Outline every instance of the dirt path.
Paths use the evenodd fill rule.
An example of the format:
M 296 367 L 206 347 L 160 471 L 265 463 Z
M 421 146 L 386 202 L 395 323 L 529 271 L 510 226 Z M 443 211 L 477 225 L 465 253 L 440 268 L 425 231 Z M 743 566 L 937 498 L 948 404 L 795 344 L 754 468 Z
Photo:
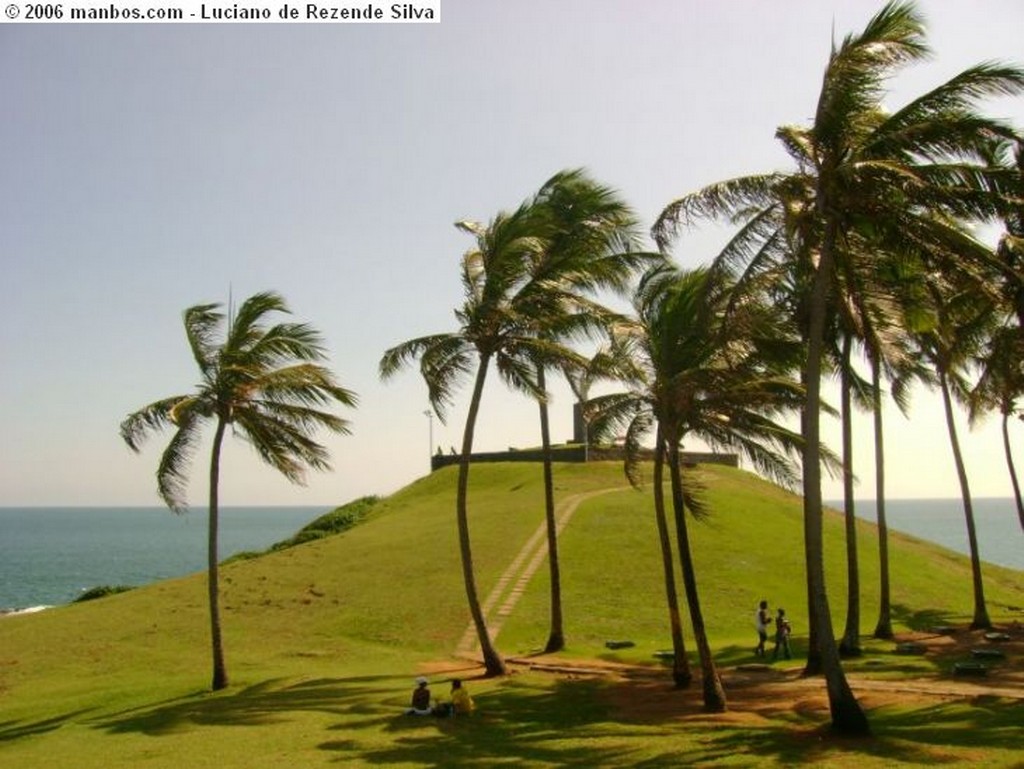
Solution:
M 482 610 L 487 621 L 492 640 L 497 637 L 504 623 L 522 596 L 530 580 L 547 558 L 546 521 L 541 523 L 501 576 L 484 602 Z M 580 505 L 591 498 L 627 488 L 620 486 L 572 495 L 566 498 L 555 508 L 556 532 L 560 535 Z M 475 625 L 470 621 L 456 649 L 456 657 L 472 656 L 479 648 Z
M 859 699 L 870 708 L 891 704 L 906 705 L 947 700 L 971 700 L 978 697 L 1001 697 L 1024 703 L 1024 629 L 1015 624 L 1000 629 L 1011 634 L 1011 641 L 999 645 L 1007 654 L 1007 659 L 986 678 L 952 678 L 940 673 L 913 678 L 880 679 L 865 671 L 847 672 L 848 682 Z M 641 718 L 660 718 L 701 714 L 700 686 L 696 683 L 683 693 L 671 687 L 664 669 L 600 660 L 567 660 L 554 655 L 509 659 L 510 663 L 518 667 L 570 678 L 600 677 L 609 682 L 608 699 L 625 714 Z M 734 719 L 773 717 L 790 710 L 817 711 L 823 719 L 829 714 L 827 696 L 822 677 L 802 677 L 802 663 L 785 667 L 762 664 L 745 664 L 720 670 Z M 922 644 L 946 669 L 954 660 L 969 655 L 971 649 L 985 644 L 983 632 L 964 629 L 952 635 L 913 633 L 900 638 Z

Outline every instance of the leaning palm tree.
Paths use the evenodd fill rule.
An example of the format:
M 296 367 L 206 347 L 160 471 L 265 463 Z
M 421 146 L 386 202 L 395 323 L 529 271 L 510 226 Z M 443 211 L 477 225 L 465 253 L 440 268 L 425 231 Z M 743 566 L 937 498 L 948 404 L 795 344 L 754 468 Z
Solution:
M 545 305 L 536 315 L 537 324 L 535 332 L 540 339 L 571 342 L 577 337 L 604 332 L 618 317 L 592 297 L 601 290 L 625 291 L 631 276 L 643 262 L 655 256 L 637 251 L 638 228 L 636 216 L 616 192 L 595 182 L 581 169 L 560 172 L 544 183 L 531 204 L 538 219 L 538 235 L 543 235 L 544 248 L 535 253 L 530 262 L 531 281 L 541 288 L 536 297 Z M 548 401 L 546 396 L 539 399 L 550 588 L 550 632 L 543 651 L 550 653 L 561 650 L 565 643 L 562 607 L 560 566 L 557 543 Z M 547 392 L 546 365 L 540 360 L 535 360 L 536 382 L 541 392 Z
M 558 317 L 545 286 L 531 275 L 531 264 L 539 258 L 546 246 L 543 218 L 528 201 L 511 213 L 501 212 L 486 225 L 460 221 L 456 226 L 475 237 L 476 245 L 463 256 L 461 278 L 465 300 L 455 314 L 460 326 L 457 331 L 418 337 L 386 350 L 379 365 L 381 379 L 389 379 L 407 364 L 418 359 L 433 410 L 443 422 L 460 382 L 473 373 L 473 387 L 462 439 L 456 497 L 456 516 L 464 582 L 468 604 L 488 676 L 506 674 L 506 665 L 489 634 L 476 587 L 467 509 L 468 485 L 474 436 L 484 386 L 492 361 L 507 384 L 539 400 L 547 396 L 536 381 L 536 365 L 554 365 L 577 356 L 560 344 L 537 336 L 538 321 L 550 313 Z
M 628 447 L 637 445 L 638 434 L 653 423 L 657 426 L 656 458 L 664 452 L 669 470 L 678 553 L 695 642 L 701 662 L 704 705 L 709 712 L 726 710 L 726 697 L 710 649 L 701 608 L 685 512 L 688 508 L 697 518 L 709 513 L 698 480 L 683 476 L 678 448 L 685 438 L 699 438 L 713 449 L 736 449 L 777 480 L 792 485 L 796 479 L 791 459 L 800 449 L 800 436 L 777 423 L 776 418 L 801 407 L 804 390 L 787 375 L 798 347 L 780 331 L 777 313 L 748 296 L 727 314 L 733 284 L 704 269 L 685 271 L 666 265 L 651 269 L 641 281 L 635 302 L 637 321 L 633 333 L 639 354 L 638 369 L 646 373 L 628 394 L 595 398 L 592 407 L 605 419 L 628 423 Z
M 218 304 L 195 305 L 184 312 L 185 333 L 201 375 L 201 383 L 194 393 L 169 397 L 150 404 L 128 416 L 120 426 L 121 435 L 131 449 L 138 452 L 148 433 L 168 427 L 175 430 L 157 468 L 158 491 L 163 501 L 177 513 L 185 510 L 189 463 L 197 447 L 203 425 L 210 420 L 215 424 L 209 472 L 208 588 L 213 666 L 212 688 L 217 691 L 229 685 L 222 640 L 219 601 L 218 545 L 220 461 L 224 436 L 229 427 L 248 441 L 260 458 L 294 482 L 303 482 L 305 469 L 329 470 L 327 450 L 312 438 L 318 427 L 337 433 L 349 433 L 348 422 L 324 409 L 333 404 L 354 407 L 357 396 L 337 384 L 332 373 L 318 362 L 326 357 L 320 335 L 308 324 L 280 323 L 267 327 L 264 322 L 268 314 L 289 312 L 284 300 L 273 292 L 254 294 L 240 306 L 222 341 L 217 338 L 225 318 Z
M 808 396 L 802 426 L 805 442 L 803 469 L 805 533 L 811 613 L 829 698 L 833 727 L 846 733 L 867 734 L 869 723 L 847 682 L 838 656 L 825 587 L 822 548 L 820 386 L 827 317 L 843 258 L 860 258 L 862 251 L 845 247 L 851 234 L 881 238 L 887 249 L 898 251 L 897 242 L 925 245 L 934 239 L 935 212 L 958 218 L 990 218 L 1003 210 L 998 178 L 984 158 L 996 138 L 1015 139 L 1013 128 L 980 115 L 976 106 L 982 97 L 1018 93 L 1024 88 L 1024 70 L 992 64 L 972 67 L 890 115 L 881 106 L 884 82 L 898 67 L 926 56 L 922 20 L 912 4 L 891 1 L 870 20 L 861 34 L 847 36 L 830 54 L 811 127 L 805 129 L 786 127 L 776 132 L 798 166 L 791 178 L 800 179 L 811 224 L 802 229 L 793 256 L 811 277 L 806 300 L 806 323 L 800 325 L 808 348 L 803 376 Z M 779 175 L 738 180 L 672 203 L 654 228 L 664 238 L 680 220 L 695 215 L 716 215 L 747 211 L 751 204 L 779 203 Z M 945 269 L 972 271 L 982 266 L 971 257 L 935 263 Z
M 633 391 L 590 399 L 588 379 L 584 378 L 574 392 L 580 399 L 587 431 L 587 440 L 600 441 L 610 436 L 622 422 L 628 423 L 625 442 L 625 473 L 631 485 L 639 491 L 643 486 L 639 465 L 642 438 L 654 427 L 654 415 L 637 394 L 648 380 L 642 367 L 641 354 L 636 348 L 641 335 L 626 326 L 620 326 L 612 336 L 612 343 L 595 357 L 595 369 L 610 379 L 616 379 L 632 387 Z M 685 646 L 670 531 L 665 511 L 664 490 L 665 443 L 661 432 L 657 431 L 654 450 L 652 479 L 654 511 L 660 550 L 672 648 L 672 677 L 675 688 L 687 688 L 693 681 Z M 576 381 L 574 376 L 568 375 L 569 382 Z

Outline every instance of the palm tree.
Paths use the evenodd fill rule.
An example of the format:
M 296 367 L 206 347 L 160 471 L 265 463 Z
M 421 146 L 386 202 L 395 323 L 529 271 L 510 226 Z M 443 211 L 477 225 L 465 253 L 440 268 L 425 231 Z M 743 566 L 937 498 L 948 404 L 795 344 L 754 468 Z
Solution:
M 294 482 L 303 482 L 305 469 L 329 470 L 328 451 L 311 437 L 319 427 L 347 435 L 349 422 L 323 409 L 335 403 L 352 408 L 357 396 L 337 384 L 332 373 L 318 362 L 326 357 L 320 335 L 309 324 L 281 323 L 268 327 L 263 322 L 270 313 L 290 313 L 284 300 L 273 292 L 263 292 L 246 299 L 230 322 L 224 341 L 217 339 L 224 317 L 217 304 L 196 305 L 184 311 L 184 322 L 187 339 L 201 374 L 201 384 L 193 394 L 174 396 L 156 401 L 129 415 L 120 426 L 121 435 L 130 448 L 136 452 L 151 432 L 170 426 L 175 430 L 157 468 L 158 492 L 170 509 L 181 513 L 186 507 L 188 468 L 199 441 L 201 428 L 210 419 L 215 423 L 209 470 L 208 584 L 213 668 L 212 688 L 217 691 L 229 685 L 221 633 L 218 560 L 219 483 L 222 442 L 229 426 L 249 442 L 260 458 Z
M 664 492 L 664 467 L 666 459 L 665 441 L 659 427 L 656 432 L 652 481 L 654 510 L 663 570 L 663 576 L 673 653 L 672 679 L 676 688 L 687 688 L 693 681 L 684 641 L 670 532 L 665 511 Z M 585 417 L 589 428 L 588 439 L 601 440 L 619 423 L 624 421 L 628 424 L 625 443 L 626 454 L 625 471 L 630 484 L 639 491 L 643 488 L 639 465 L 642 438 L 649 432 L 654 424 L 653 412 L 647 408 L 643 399 L 632 393 L 601 396 L 593 400 L 588 399 L 585 389 L 576 393 L 584 403 Z M 644 371 L 633 357 L 639 355 L 633 343 L 641 334 L 621 326 L 614 335 L 607 356 L 598 365 L 635 388 L 642 388 L 646 380 Z
M 725 694 L 710 649 L 701 608 L 685 513 L 687 508 L 698 517 L 709 513 L 698 480 L 683 477 L 678 448 L 686 437 L 698 437 L 713 449 L 728 448 L 742 452 L 760 470 L 785 483 L 795 483 L 795 474 L 785 454 L 796 454 L 801 438 L 775 421 L 780 414 L 799 408 L 804 392 L 787 374 L 796 347 L 779 336 L 776 315 L 765 305 L 748 298 L 727 315 L 733 285 L 705 269 L 685 271 L 666 265 L 651 269 L 641 281 L 634 304 L 638 315 L 634 343 L 639 354 L 638 368 L 646 373 L 629 394 L 596 398 L 592 404 L 606 422 L 616 420 L 629 424 L 629 445 L 636 446 L 638 434 L 655 422 L 657 426 L 656 456 L 667 454 L 678 551 L 693 632 L 701 663 L 704 706 L 713 713 L 727 708 Z
M 994 64 L 972 67 L 890 115 L 881 106 L 884 80 L 898 67 L 926 56 L 922 21 L 911 3 L 890 2 L 870 20 L 862 33 L 848 36 L 830 54 L 812 124 L 808 129 L 781 128 L 777 134 L 798 165 L 793 184 L 811 194 L 802 210 L 813 221 L 801 230 L 794 255 L 812 277 L 806 299 L 806 325 L 801 324 L 808 349 L 802 378 L 807 388 L 807 403 L 802 422 L 805 443 L 803 489 L 811 614 L 829 697 L 833 728 L 846 733 L 865 734 L 870 730 L 866 718 L 844 677 L 831 625 L 822 560 L 820 405 L 820 384 L 827 317 L 843 259 L 860 258 L 863 252 L 846 246 L 852 234 L 884 242 L 894 252 L 898 243 L 928 244 L 937 238 L 934 211 L 955 218 L 990 218 L 999 212 L 1003 197 L 984 157 L 995 139 L 1016 136 L 1010 127 L 980 115 L 975 106 L 985 95 L 1018 93 L 1024 86 L 1024 71 Z M 739 212 L 751 203 L 781 205 L 779 175 L 736 180 L 670 204 L 655 227 L 664 239 L 688 216 Z M 953 263 L 943 258 L 945 269 L 970 270 L 980 266 L 971 259 Z
M 461 560 L 468 605 L 477 634 L 487 675 L 505 675 L 505 663 L 490 637 L 480 603 L 475 579 L 467 509 L 468 483 L 475 429 L 490 363 L 495 362 L 499 375 L 512 387 L 542 401 L 546 396 L 536 379 L 537 365 L 555 365 L 573 357 L 583 360 L 558 343 L 537 336 L 536 330 L 543 317 L 560 317 L 545 284 L 535 279 L 530 269 L 547 248 L 543 215 L 528 201 L 511 213 L 500 212 L 486 226 L 471 222 L 459 222 L 456 226 L 475 237 L 476 246 L 463 255 L 461 277 L 465 299 L 455 313 L 459 330 L 416 338 L 386 350 L 379 366 L 381 379 L 388 379 L 417 358 L 434 412 L 444 421 L 458 385 L 473 372 L 473 387 L 462 439 L 456 498 L 456 514 Z
M 995 318 L 993 305 L 985 300 L 973 286 L 958 285 L 935 278 L 932 287 L 935 311 L 935 323 L 930 329 L 919 332 L 916 337 L 921 353 L 933 367 L 942 397 L 946 422 L 963 504 L 971 560 L 974 607 L 971 629 L 990 628 L 991 622 L 987 612 L 969 481 L 957 433 L 953 405 L 954 398 L 963 403 L 968 402 L 970 388 L 965 376 L 966 370 L 980 347 L 992 332 Z
M 1024 395 L 1024 336 L 1019 328 L 1009 323 L 996 330 L 989 341 L 981 362 L 982 373 L 970 396 L 970 423 L 972 427 L 989 410 L 999 410 L 1004 451 L 1020 523 L 1024 530 L 1024 503 L 1011 449 L 1009 426 L 1010 418 L 1015 415 L 1024 421 L 1024 410 L 1018 402 Z
M 618 317 L 590 297 L 593 293 L 602 290 L 625 291 L 630 277 L 641 263 L 653 256 L 636 251 L 638 230 L 636 217 L 616 192 L 591 180 L 582 169 L 559 172 L 545 183 L 530 204 L 538 220 L 538 234 L 543 236 L 545 247 L 535 254 L 530 266 L 531 279 L 541 290 L 538 297 L 547 307 L 536 315 L 538 337 L 555 341 L 572 341 L 575 337 L 603 331 Z M 548 654 L 561 650 L 565 643 L 562 610 L 560 569 L 557 541 L 548 404 L 546 395 L 538 400 L 541 431 L 550 588 L 550 633 L 544 649 Z M 538 359 L 535 363 L 537 388 L 547 394 L 545 364 Z M 566 363 L 579 364 L 574 357 Z
M 1005 455 L 1021 526 L 1024 530 L 1024 502 L 1011 451 L 1009 431 L 1009 418 L 1015 414 L 1024 420 L 1024 414 L 1017 402 L 1024 394 L 1024 290 L 1024 206 L 1020 202 L 1020 197 L 1024 197 L 1024 138 L 1015 143 L 1012 164 L 1008 163 L 1015 183 L 1022 191 L 1017 200 L 1003 216 L 1006 231 L 998 244 L 999 280 L 1003 310 L 1006 316 L 1003 326 L 994 333 L 981 360 L 982 374 L 971 396 L 971 422 L 972 426 L 987 411 L 998 410 L 1000 414 Z M 997 148 L 992 159 L 996 165 L 1000 162 L 999 149 L 1006 150 L 1005 146 Z
M 859 656 L 861 652 L 859 641 L 860 609 L 860 584 L 857 545 L 854 487 L 855 482 L 852 445 L 853 435 L 853 399 L 854 383 L 857 378 L 853 370 L 852 357 L 853 336 L 850 332 L 842 333 L 841 349 L 839 356 L 840 392 L 840 407 L 842 431 L 842 449 L 845 533 L 847 557 L 847 616 L 845 629 L 839 647 L 840 653 L 845 656 Z
M 860 652 L 860 582 L 857 549 L 852 441 L 853 431 L 852 409 L 854 400 L 859 407 L 873 410 L 876 483 L 875 491 L 879 538 L 880 570 L 880 615 L 875 633 L 877 637 L 892 638 L 888 554 L 888 534 L 885 510 L 885 481 L 881 383 L 882 368 L 892 371 L 899 369 L 906 378 L 916 365 L 906 340 L 906 330 L 912 323 L 912 315 L 920 309 L 913 302 L 913 288 L 906 285 L 905 260 L 888 253 L 882 244 L 853 231 L 845 239 L 845 249 L 858 249 L 856 254 L 847 254 L 839 261 L 834 303 L 838 322 L 836 330 L 829 333 L 830 340 L 839 332 L 841 349 L 831 351 L 840 375 L 845 536 L 847 552 L 847 619 L 839 649 L 842 656 L 858 656 Z M 864 381 L 853 367 L 852 350 L 855 339 L 863 346 L 871 368 L 871 382 Z M 892 390 L 899 406 L 906 411 L 905 387 L 901 386 Z M 915 273 L 910 276 L 919 280 L 920 275 Z

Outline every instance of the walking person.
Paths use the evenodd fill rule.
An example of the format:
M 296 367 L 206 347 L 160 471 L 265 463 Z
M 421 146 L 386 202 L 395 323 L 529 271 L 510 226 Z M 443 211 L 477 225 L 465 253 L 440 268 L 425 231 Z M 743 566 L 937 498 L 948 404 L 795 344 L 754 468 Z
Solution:
M 754 651 L 755 656 L 765 657 L 765 644 L 768 638 L 768 628 L 771 624 L 771 617 L 768 608 L 768 602 L 765 600 L 761 600 L 755 616 L 755 625 L 758 635 L 759 642 Z
M 785 659 L 791 659 L 791 654 L 789 640 L 791 632 L 791 626 L 785 615 L 785 610 L 779 607 L 775 621 L 775 644 L 772 659 L 777 659 L 781 648 L 784 654 Z

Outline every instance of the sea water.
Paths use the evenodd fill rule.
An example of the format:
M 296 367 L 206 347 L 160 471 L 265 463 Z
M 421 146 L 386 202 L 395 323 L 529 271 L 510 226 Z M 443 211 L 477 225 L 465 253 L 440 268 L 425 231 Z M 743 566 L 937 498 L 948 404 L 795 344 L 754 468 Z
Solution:
M 208 518 L 206 508 L 194 508 L 178 516 L 165 507 L 113 508 L 89 507 L 0 507 L 0 610 L 22 609 L 71 602 L 86 589 L 102 585 L 138 585 L 206 570 Z M 219 510 L 219 556 L 221 560 L 242 551 L 258 551 L 287 538 L 330 507 L 226 507 Z
M 85 590 L 100 585 L 140 585 L 205 570 L 207 561 L 207 511 L 199 507 L 179 516 L 162 507 L 122 508 L 27 508 L 0 508 L 0 611 L 71 602 Z M 312 507 L 224 507 L 220 514 L 219 557 L 223 559 L 242 551 L 262 550 L 288 537 L 330 508 Z M 964 553 L 968 553 L 966 527 L 961 500 L 951 499 L 909 500 L 887 500 L 886 510 L 889 527 Z M 1024 571 L 1024 538 L 1012 499 L 975 499 L 974 508 L 981 558 L 992 563 Z M 875 522 L 874 500 L 857 500 L 856 515 Z M 831 501 L 830 506 L 841 510 L 841 503 Z
M 889 530 L 897 530 L 940 545 L 959 553 L 969 554 L 967 528 L 962 499 L 899 499 L 886 501 L 886 520 Z M 1010 498 L 980 498 L 972 500 L 979 554 L 983 561 L 1024 571 L 1024 535 L 1014 501 Z M 877 520 L 876 500 L 857 500 L 855 508 L 856 515 L 872 522 Z M 842 509 L 842 501 L 833 501 L 828 504 L 838 510 Z

